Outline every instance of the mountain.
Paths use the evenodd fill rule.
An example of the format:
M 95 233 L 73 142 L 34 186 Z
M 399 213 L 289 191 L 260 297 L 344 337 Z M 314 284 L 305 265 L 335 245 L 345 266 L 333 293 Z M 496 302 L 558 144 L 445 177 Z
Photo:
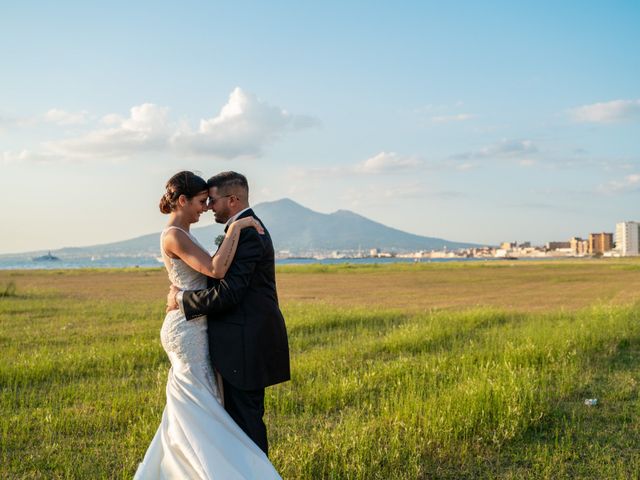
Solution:
M 410 234 L 373 221 L 347 210 L 339 210 L 330 214 L 319 213 L 305 207 L 289 199 L 282 199 L 277 201 L 261 203 L 252 208 L 267 227 L 272 237 L 276 251 L 288 251 L 292 254 L 308 254 L 312 252 L 353 251 L 361 250 L 367 252 L 373 248 L 394 252 L 429 250 L 439 250 L 445 247 L 450 250 L 472 247 L 479 245 Z M 159 255 L 159 232 L 127 240 L 106 244 L 83 247 L 63 248 L 53 252 L 65 256 L 119 255 L 138 256 L 146 255 L 153 256 Z M 213 250 L 215 237 L 223 233 L 223 225 L 214 224 L 205 227 L 195 228 L 191 231 L 201 243 Z M 212 215 L 208 214 L 202 218 L 211 222 Z
M 258 204 L 254 210 L 268 228 L 277 250 L 287 250 L 294 252 L 325 250 L 363 250 L 367 252 L 373 248 L 396 251 L 410 251 L 440 249 L 444 247 L 451 249 L 467 248 L 475 245 L 469 243 L 453 242 L 438 238 L 419 236 L 388 227 L 347 210 L 339 210 L 330 214 L 322 214 L 309 209 L 289 199 Z

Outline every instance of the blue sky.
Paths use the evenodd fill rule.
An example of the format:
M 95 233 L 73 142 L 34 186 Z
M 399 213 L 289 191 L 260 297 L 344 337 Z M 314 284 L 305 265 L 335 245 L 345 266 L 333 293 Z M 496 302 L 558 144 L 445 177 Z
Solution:
M 303 2 L 112 2 L 102 5 L 63 1 L 55 3 L 19 2 L 4 7 L 0 20 L 0 158 L 3 232 L 0 253 L 105 243 L 161 230 L 166 219 L 156 208 L 167 178 L 180 169 L 196 170 L 206 176 L 228 168 L 246 173 L 252 185 L 252 204 L 287 197 L 322 213 L 346 208 L 385 224 L 417 234 L 488 244 L 514 240 L 540 243 L 615 229 L 615 222 L 640 219 L 640 30 L 640 4 L 634 2 L 332 2 L 308 5 Z

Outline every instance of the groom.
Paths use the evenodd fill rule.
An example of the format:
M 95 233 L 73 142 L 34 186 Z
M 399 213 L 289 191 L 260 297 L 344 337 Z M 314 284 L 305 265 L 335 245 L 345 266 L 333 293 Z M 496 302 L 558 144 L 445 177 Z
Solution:
M 168 309 L 181 308 L 187 320 L 206 315 L 208 320 L 208 332 L 211 363 L 223 378 L 224 407 L 232 418 L 264 452 L 268 454 L 268 447 L 266 427 L 263 420 L 265 387 L 285 381 L 290 379 L 289 351 L 285 322 L 278 305 L 275 278 L 274 251 L 272 242 L 267 229 L 262 236 L 253 228 L 246 228 L 241 231 L 235 257 L 223 260 L 232 262 L 223 280 L 209 279 L 207 290 L 181 292 L 172 285 L 168 298 Z M 235 172 L 222 172 L 209 179 L 209 207 L 214 213 L 216 222 L 229 224 L 240 217 L 255 216 L 249 205 L 248 198 L 249 187 L 245 176 Z

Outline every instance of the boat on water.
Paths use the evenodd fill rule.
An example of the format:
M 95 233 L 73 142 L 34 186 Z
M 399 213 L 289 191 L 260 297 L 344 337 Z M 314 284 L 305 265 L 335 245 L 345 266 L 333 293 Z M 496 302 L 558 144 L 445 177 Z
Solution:
M 61 260 L 57 257 L 52 255 L 50 250 L 47 255 L 40 256 L 31 258 L 34 261 L 56 261 Z

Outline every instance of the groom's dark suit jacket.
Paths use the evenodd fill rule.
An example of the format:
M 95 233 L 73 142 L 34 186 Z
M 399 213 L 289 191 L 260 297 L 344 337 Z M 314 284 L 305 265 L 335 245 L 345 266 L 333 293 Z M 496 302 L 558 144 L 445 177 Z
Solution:
M 253 228 L 245 228 L 240 233 L 239 242 L 234 259 L 224 279 L 220 280 L 210 279 L 206 290 L 196 291 L 185 291 L 183 295 L 183 308 L 187 320 L 207 314 L 210 352 L 212 363 L 226 381 L 240 390 L 255 390 L 290 379 L 289 349 L 285 322 L 278 305 L 275 278 L 274 249 L 269 233 L 261 235 Z M 256 216 L 250 208 L 239 217 Z

